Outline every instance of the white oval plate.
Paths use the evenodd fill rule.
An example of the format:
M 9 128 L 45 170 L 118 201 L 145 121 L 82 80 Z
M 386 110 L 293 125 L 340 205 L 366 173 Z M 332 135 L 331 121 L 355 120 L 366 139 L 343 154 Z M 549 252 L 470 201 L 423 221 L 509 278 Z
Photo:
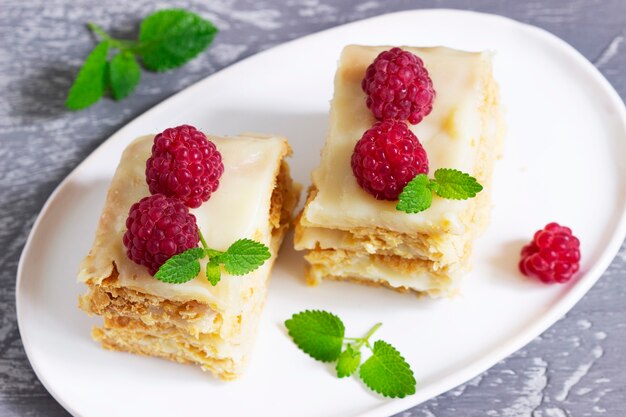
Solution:
M 64 180 L 45 205 L 29 237 L 19 265 L 16 295 L 19 327 L 24 345 L 35 372 L 52 395 L 75 417 L 204 415 L 261 416 L 384 416 L 401 411 L 472 378 L 533 339 L 563 315 L 582 297 L 609 265 L 626 233 L 625 111 L 621 100 L 601 74 L 573 48 L 545 31 L 497 16 L 449 10 L 401 12 L 357 22 L 293 41 L 240 62 L 188 88 L 129 123 L 95 151 Z M 289 136 L 294 149 L 292 165 L 296 179 L 306 184 L 324 140 L 334 71 L 341 48 L 349 43 L 378 44 L 444 45 L 465 50 L 497 50 L 496 73 L 508 111 L 509 130 L 503 159 L 496 166 L 493 200 L 494 208 L 490 228 L 476 243 L 475 267 L 465 280 L 461 298 L 433 301 L 375 288 L 329 282 L 313 289 L 303 285 L 303 257 L 285 244 L 275 269 L 254 355 L 246 376 L 232 383 L 221 382 L 193 367 L 101 349 L 89 336 L 91 326 L 99 321 L 77 310 L 77 296 L 85 289 L 74 281 L 78 264 L 90 247 L 106 190 L 124 146 L 135 137 L 187 122 L 213 134 L 236 134 L 242 131 L 276 132 Z M 285 334 L 282 322 L 292 314 L 308 308 L 327 309 L 344 318 L 349 335 L 359 335 L 379 320 L 385 323 L 376 336 L 393 343 L 413 366 L 418 382 L 417 394 L 401 400 L 386 400 L 369 392 L 357 379 L 336 379 L 332 367 L 314 361 L 298 350 Z M 548 286 L 521 277 L 516 268 L 520 246 L 539 228 L 553 220 L 569 225 L 581 239 L 583 258 L 580 277 L 567 285 Z

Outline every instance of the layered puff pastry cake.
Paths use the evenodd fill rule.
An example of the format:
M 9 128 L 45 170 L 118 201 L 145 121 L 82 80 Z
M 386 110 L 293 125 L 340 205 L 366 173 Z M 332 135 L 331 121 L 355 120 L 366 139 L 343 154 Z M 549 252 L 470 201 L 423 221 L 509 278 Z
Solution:
M 366 98 L 364 76 L 377 77 L 368 66 L 389 46 L 352 46 L 344 48 L 336 73 L 334 97 L 331 104 L 329 128 L 319 167 L 314 171 L 305 206 L 297 220 L 295 236 L 295 249 L 308 251 L 305 257 L 309 264 L 307 279 L 313 286 L 324 279 L 343 280 L 436 296 L 450 295 L 457 286 L 458 278 L 469 268 L 473 241 L 486 224 L 490 209 L 489 186 L 495 159 L 499 154 L 504 130 L 498 96 L 498 87 L 492 75 L 492 54 L 459 51 L 442 47 L 426 48 L 401 47 L 422 59 L 437 94 L 425 117 L 413 118 L 409 128 L 421 142 L 427 154 L 431 173 L 440 168 L 452 168 L 472 175 L 484 188 L 474 199 L 452 200 L 434 197 L 430 208 L 419 213 L 409 214 L 396 209 L 397 202 L 375 198 L 358 184 L 351 166 L 351 158 L 357 142 L 381 115 L 374 116 L 376 104 Z M 388 71 L 387 63 L 376 65 Z
M 222 251 L 239 238 L 249 238 L 267 246 L 271 256 L 261 267 L 243 276 L 232 276 L 223 270 L 220 282 L 213 286 L 205 276 L 206 261 L 201 261 L 201 270 L 195 278 L 183 283 L 174 284 L 157 280 L 150 269 L 131 260 L 132 254 L 128 248 L 132 243 L 123 238 L 128 225 L 129 207 L 150 193 L 146 178 L 146 160 L 150 157 L 154 136 L 141 137 L 132 142 L 124 152 L 109 189 L 92 248 L 80 267 L 79 280 L 87 285 L 89 291 L 80 298 L 80 307 L 91 315 L 103 316 L 102 326 L 93 328 L 92 335 L 104 348 L 160 357 L 184 363 L 195 364 L 223 379 L 232 379 L 241 374 L 249 356 L 266 296 L 272 266 L 291 219 L 299 194 L 299 186 L 292 182 L 285 159 L 292 152 L 285 138 L 246 134 L 236 137 L 209 137 L 221 154 L 223 169 L 218 189 L 209 199 L 190 211 L 196 219 L 198 228 L 211 248 Z M 135 255 L 148 256 L 139 250 Z

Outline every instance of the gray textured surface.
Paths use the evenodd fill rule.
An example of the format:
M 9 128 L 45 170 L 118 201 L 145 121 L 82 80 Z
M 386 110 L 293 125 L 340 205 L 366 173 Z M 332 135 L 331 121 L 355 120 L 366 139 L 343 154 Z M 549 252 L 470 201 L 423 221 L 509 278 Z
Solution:
M 462 8 L 501 14 L 545 28 L 568 41 L 599 67 L 624 98 L 626 91 L 626 74 L 619 70 L 626 67 L 626 45 L 622 45 L 626 27 L 626 3 L 622 0 L 464 1 L 334 0 L 255 0 L 179 1 L 174 4 L 198 11 L 215 22 L 222 30 L 213 48 L 180 70 L 158 75 L 146 74 L 136 94 L 119 104 L 107 100 L 82 113 L 70 114 L 61 106 L 72 78 L 92 44 L 83 23 L 92 20 L 122 36 L 133 36 L 141 18 L 153 10 L 173 5 L 164 1 L 84 0 L 4 0 L 0 1 L 0 189 L 0 349 L 0 416 L 68 416 L 37 380 L 25 356 L 16 325 L 14 298 L 14 284 L 18 258 L 34 219 L 47 197 L 64 176 L 100 143 L 135 116 L 188 85 L 240 59 L 290 39 L 355 20 L 392 11 L 429 7 Z M 626 272 L 626 247 L 598 283 L 570 313 L 532 343 L 468 383 L 399 415 L 407 417 L 496 416 L 508 417 L 626 416 L 626 302 L 626 290 L 622 282 Z

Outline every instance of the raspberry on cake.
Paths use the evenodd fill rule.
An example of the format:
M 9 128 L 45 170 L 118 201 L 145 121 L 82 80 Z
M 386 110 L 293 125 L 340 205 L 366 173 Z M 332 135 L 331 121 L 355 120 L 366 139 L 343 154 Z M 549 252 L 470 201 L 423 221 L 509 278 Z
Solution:
M 320 165 L 313 173 L 306 204 L 296 221 L 295 248 L 308 251 L 305 257 L 310 265 L 307 274 L 307 281 L 313 285 L 325 279 L 344 280 L 437 296 L 453 293 L 459 278 L 469 267 L 473 241 L 486 224 L 489 211 L 489 185 L 495 159 L 498 155 L 504 130 L 499 104 L 498 87 L 492 75 L 492 54 L 488 52 L 466 52 L 442 47 L 426 48 L 351 45 L 343 50 L 335 79 L 335 91 L 331 106 L 330 123 Z M 436 196 L 427 210 L 412 215 L 396 209 L 397 201 L 392 201 L 402 189 L 409 174 L 435 172 L 441 167 L 466 172 L 486 188 L 474 198 L 466 200 L 447 200 Z M 381 132 L 380 125 L 373 126 L 381 118 L 394 125 L 391 143 L 375 138 L 366 147 L 356 143 L 369 135 L 371 129 Z M 401 146 L 403 160 L 386 166 L 396 151 L 391 148 L 375 150 L 377 146 Z M 416 139 L 402 132 L 405 122 L 415 124 L 408 127 Z M 380 114 L 379 109 L 389 108 L 389 115 Z M 410 96 L 406 93 L 409 87 L 415 90 Z M 369 153 L 377 156 L 365 160 Z M 421 144 L 426 153 L 422 158 Z
M 404 122 L 391 119 L 376 123 L 372 128 L 367 130 L 356 144 L 351 159 L 352 169 L 358 184 L 377 199 L 388 200 L 396 200 L 403 189 L 416 175 L 428 173 L 428 161 L 426 152 L 417 138 L 408 128 Z
M 435 93 L 432 82 L 422 60 L 414 54 L 396 47 L 386 51 L 381 52 L 367 69 L 361 85 L 367 96 L 366 104 L 378 120 L 389 119 L 407 120 L 413 124 L 417 124 L 431 112 Z
M 125 223 L 127 229 L 123 236 L 123 242 L 128 258 L 141 265 L 146 266 L 152 275 L 156 274 L 160 266 L 174 255 L 198 246 L 199 236 L 195 216 L 191 215 L 186 206 L 180 201 L 174 198 L 167 198 L 161 194 L 157 194 L 143 198 L 138 202 L 132 205 Z
M 94 328 L 92 335 L 104 348 L 166 358 L 183 363 L 196 364 L 224 379 L 232 379 L 241 374 L 249 356 L 266 296 L 270 273 L 299 196 L 299 186 L 292 182 L 285 159 L 292 152 L 285 138 L 249 134 L 225 138 L 210 136 L 210 143 L 203 134 L 187 125 L 164 131 L 154 141 L 154 136 L 141 137 L 132 142 L 124 152 L 110 187 L 91 250 L 80 266 L 79 280 L 88 286 L 88 292 L 80 298 L 80 307 L 88 313 L 104 317 L 103 326 Z M 152 276 L 168 257 L 196 247 L 202 235 L 212 250 L 224 251 L 237 240 L 250 239 L 268 246 L 272 256 L 260 267 L 247 275 L 237 276 L 222 272 L 221 280 L 214 286 L 205 277 L 206 259 L 201 261 L 201 271 L 195 278 L 180 284 L 165 283 Z M 170 195 L 157 194 L 150 196 L 153 185 L 173 172 L 179 185 L 198 183 L 196 188 L 173 187 L 174 181 L 165 180 L 166 188 L 157 187 L 154 191 Z
M 151 193 L 162 193 L 167 196 L 179 198 L 189 207 L 196 208 L 209 199 L 212 192 L 216 191 L 219 186 L 219 180 L 224 170 L 221 154 L 217 150 L 214 143 L 208 140 L 205 135 L 194 127 L 185 125 L 174 128 L 169 128 L 155 137 L 152 149 L 152 154 L 146 163 L 146 177 Z

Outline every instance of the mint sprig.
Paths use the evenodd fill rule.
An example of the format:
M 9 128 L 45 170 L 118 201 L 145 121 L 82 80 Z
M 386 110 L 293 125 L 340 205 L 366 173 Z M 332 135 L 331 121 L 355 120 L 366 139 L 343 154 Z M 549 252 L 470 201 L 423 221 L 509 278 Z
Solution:
M 442 168 L 435 171 L 434 175 L 435 179 L 430 179 L 424 174 L 420 174 L 413 178 L 404 188 L 398 198 L 396 209 L 408 213 L 417 213 L 425 210 L 431 206 L 433 193 L 443 198 L 457 200 L 463 200 L 475 197 L 483 188 L 476 179 L 468 174 L 455 169 Z
M 339 378 L 350 376 L 359 370 L 358 374 L 364 384 L 374 391 L 386 397 L 401 398 L 415 393 L 416 381 L 410 366 L 398 351 L 387 342 L 380 340 L 371 345 L 369 340 L 382 323 L 375 324 L 363 337 L 356 338 L 345 337 L 345 326 L 339 317 L 327 311 L 315 310 L 308 310 L 295 314 L 285 322 L 288 333 L 298 347 L 304 352 L 315 359 L 324 362 L 336 362 L 336 371 Z M 364 345 L 370 350 L 371 354 L 361 365 L 361 349 Z
M 112 97 L 116 100 L 120 100 L 132 93 L 140 81 L 141 73 L 138 58 L 142 61 L 144 67 L 149 70 L 161 72 L 180 67 L 206 49 L 212 41 L 218 30 L 213 24 L 194 13 L 179 9 L 164 9 L 151 14 L 141 22 L 139 40 L 129 40 L 115 39 L 94 23 L 88 23 L 88 28 L 102 39 L 89 55 L 78 74 L 70 90 L 65 104 L 69 110 L 81 110 L 97 102 L 110 87 Z
M 194 279 L 201 272 L 200 259 L 208 258 L 205 274 L 208 281 L 214 286 L 221 280 L 221 266 L 231 275 L 245 275 L 255 270 L 271 257 L 270 249 L 263 244 L 249 239 L 241 239 L 236 241 L 224 252 L 209 248 L 200 230 L 198 230 L 202 247 L 192 248 L 173 256 L 162 265 L 154 276 L 158 280 L 168 283 L 180 284 Z

